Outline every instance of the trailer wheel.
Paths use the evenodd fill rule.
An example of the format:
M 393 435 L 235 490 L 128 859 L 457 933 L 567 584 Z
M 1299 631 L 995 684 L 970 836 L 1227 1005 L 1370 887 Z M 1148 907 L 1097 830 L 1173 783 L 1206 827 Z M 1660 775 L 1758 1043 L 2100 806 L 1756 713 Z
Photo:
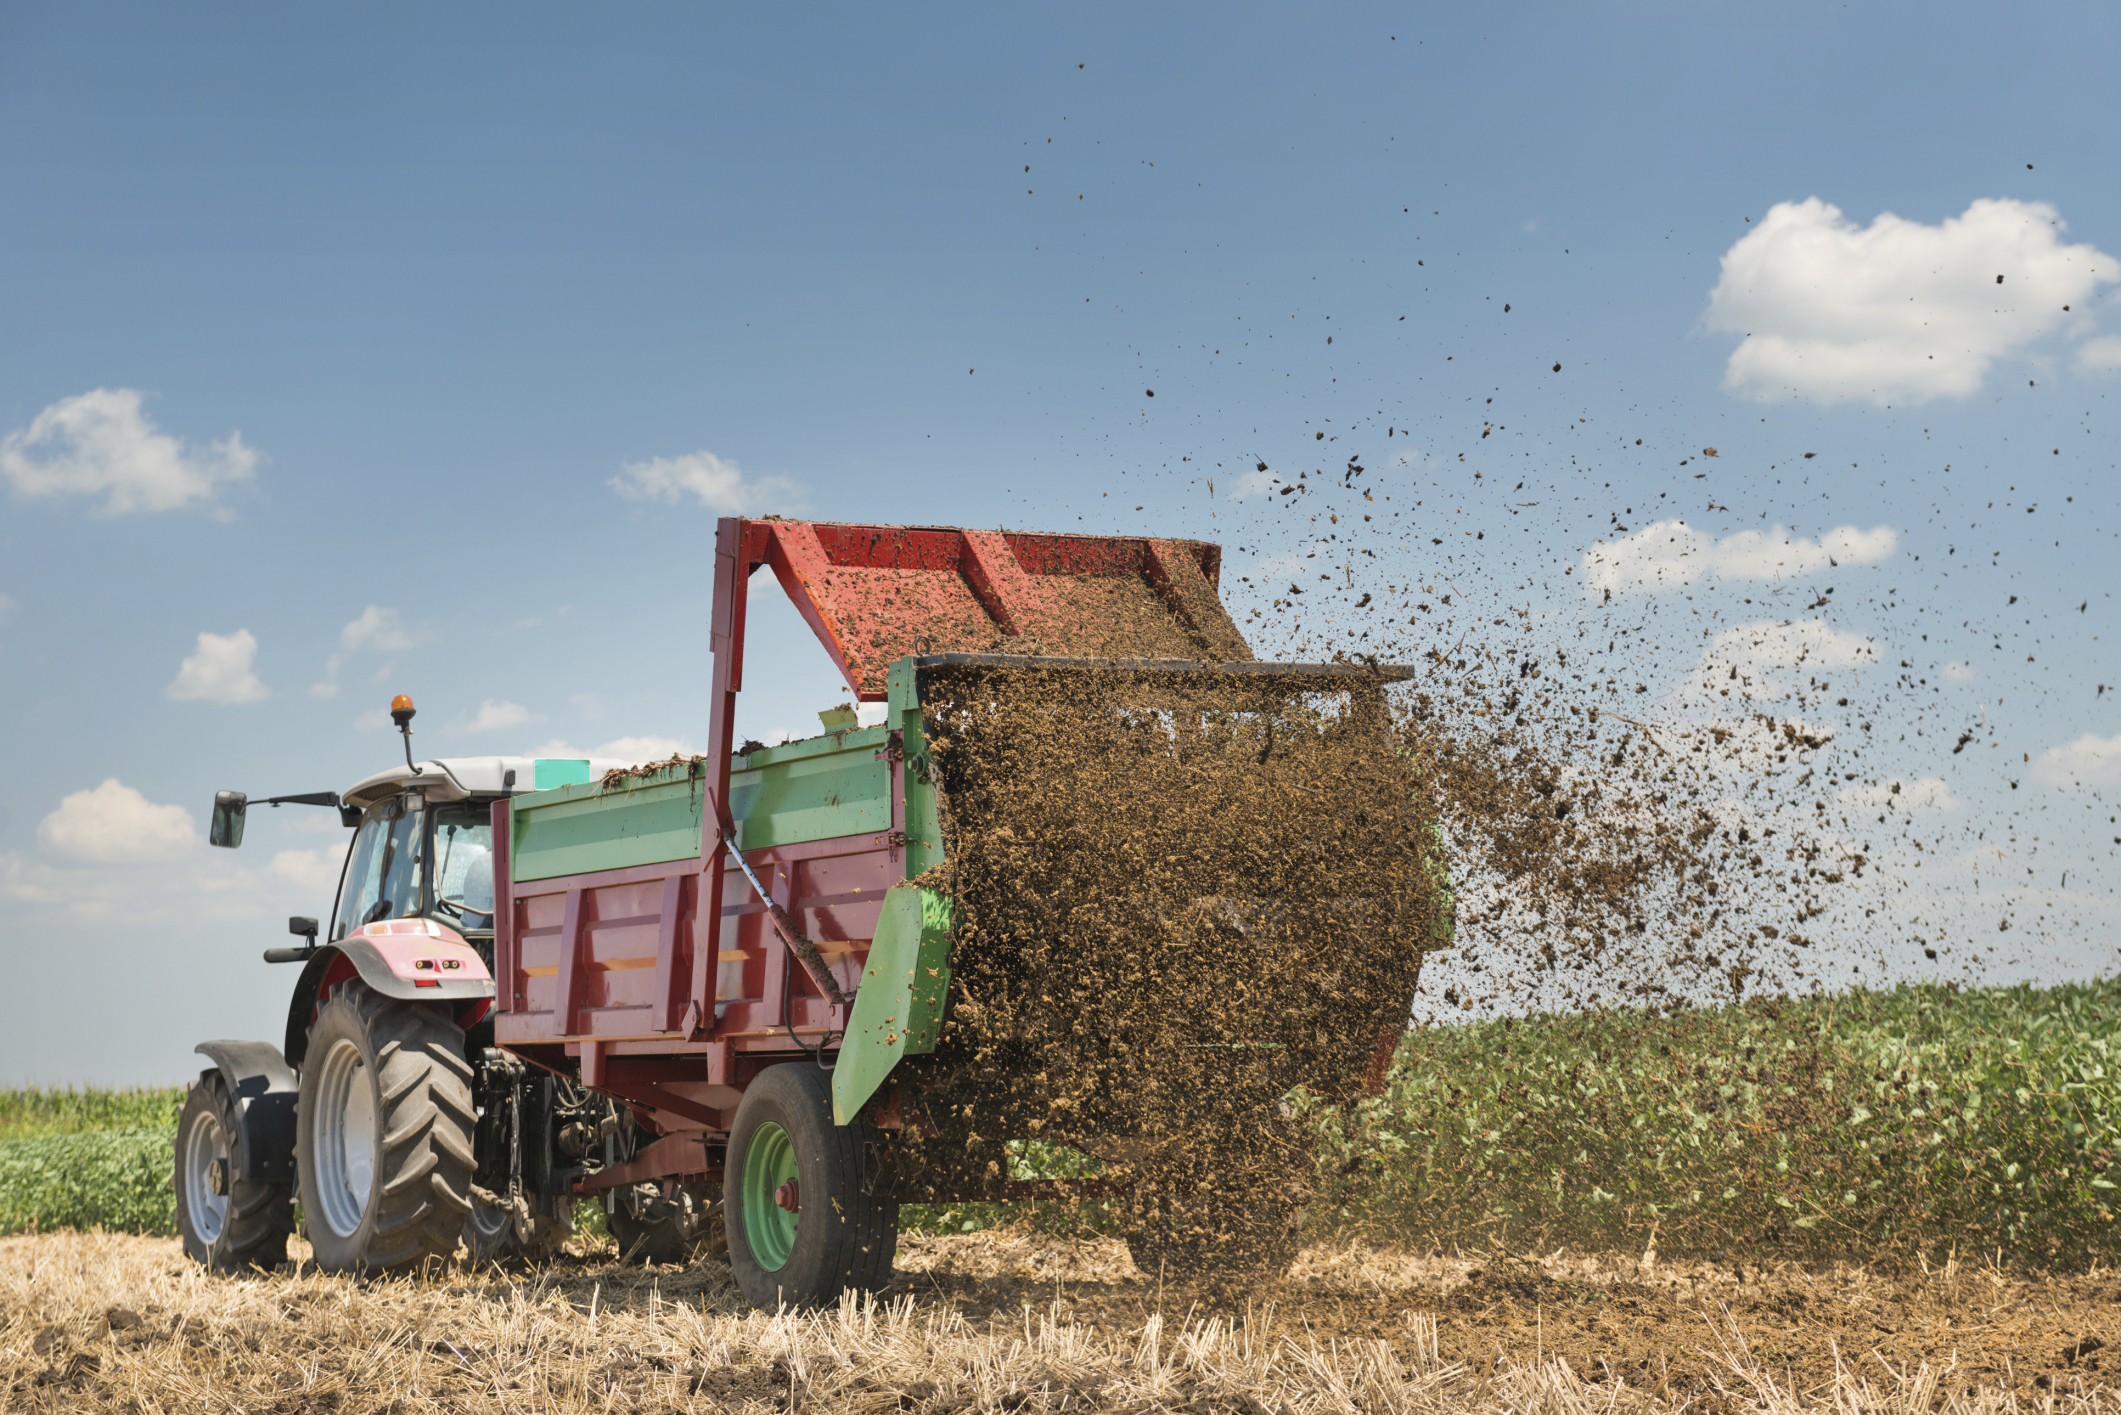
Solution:
M 712 1249 L 723 1220 L 712 1197 L 703 1186 L 679 1185 L 668 1198 L 655 1185 L 640 1185 L 618 1192 L 606 1220 L 623 1258 L 646 1264 L 685 1264 L 701 1251 Z M 720 1246 L 726 1252 L 726 1239 Z
M 830 1072 L 801 1062 L 771 1066 L 744 1091 L 728 1146 L 724 1210 L 731 1268 L 744 1297 L 762 1308 L 812 1309 L 835 1302 L 843 1290 L 875 1291 L 890 1279 L 898 1234 L 898 1201 L 887 1187 L 866 1178 L 884 1140 L 879 1130 L 860 1122 L 838 1127 L 832 1123 Z
M 271 1269 L 286 1260 L 286 1240 L 293 1228 L 291 1186 L 242 1179 L 236 1153 L 237 1119 L 233 1100 L 219 1071 L 208 1071 L 192 1085 L 179 1117 L 174 1147 L 173 1182 L 177 1223 L 186 1254 L 212 1271 L 229 1272 L 253 1268 Z
M 527 1241 L 519 1235 L 515 1214 L 504 1208 L 475 1201 L 464 1221 L 462 1237 L 467 1253 L 474 1263 L 504 1262 L 517 1259 L 540 1263 L 555 1254 L 574 1232 L 571 1198 L 562 1201 L 563 1214 L 532 1213 L 531 1231 Z
M 298 1100 L 297 1157 L 306 1232 L 319 1267 L 329 1273 L 388 1269 L 454 1253 L 470 1206 L 475 1118 L 461 1031 L 447 1014 L 426 1005 L 388 998 L 356 981 L 343 984 L 321 1010 L 308 1038 Z
M 1300 1207 L 1293 1194 L 1260 1184 L 1240 1191 L 1190 1195 L 1168 1191 L 1138 1197 L 1124 1236 L 1136 1268 L 1146 1277 L 1190 1281 L 1217 1276 L 1281 1276 L 1297 1254 Z

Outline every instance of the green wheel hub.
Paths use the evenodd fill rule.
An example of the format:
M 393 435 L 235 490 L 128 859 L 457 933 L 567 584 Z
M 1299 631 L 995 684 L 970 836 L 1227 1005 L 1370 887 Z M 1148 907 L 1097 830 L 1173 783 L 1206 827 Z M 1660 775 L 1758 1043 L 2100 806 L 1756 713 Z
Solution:
M 760 1268 L 776 1272 L 786 1264 L 795 1242 L 800 1215 L 781 1208 L 776 1196 L 782 1185 L 798 1177 L 797 1155 L 788 1133 L 779 1125 L 768 1121 L 755 1131 L 747 1148 L 741 1186 L 741 1203 L 746 1235 Z

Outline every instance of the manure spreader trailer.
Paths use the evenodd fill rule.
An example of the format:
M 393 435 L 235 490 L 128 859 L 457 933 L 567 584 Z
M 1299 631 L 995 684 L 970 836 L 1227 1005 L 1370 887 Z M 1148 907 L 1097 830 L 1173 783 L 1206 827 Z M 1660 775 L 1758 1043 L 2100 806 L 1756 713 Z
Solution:
M 342 1272 L 396 1269 L 467 1247 L 474 1260 L 539 1256 L 569 1236 L 578 1201 L 598 1200 L 627 1255 L 674 1262 L 722 1240 L 741 1291 L 759 1305 L 812 1307 L 889 1280 L 901 1203 L 1033 1197 L 1109 1203 L 1146 1272 L 1285 1263 L 1309 1162 L 1291 1091 L 1342 1101 L 1377 1083 L 1406 1022 L 1421 955 L 1447 940 L 1451 919 L 1422 781 L 1397 739 L 1387 688 L 1410 671 L 1371 663 L 1258 663 L 1219 599 L 1220 548 L 1189 541 L 723 518 L 716 537 L 706 754 L 654 764 L 498 757 L 413 761 L 410 698 L 392 703 L 407 760 L 343 791 L 267 799 L 335 808 L 354 835 L 331 921 L 290 920 L 300 944 L 266 950 L 266 961 L 298 965 L 281 1043 L 214 1041 L 179 1119 L 174 1175 L 180 1231 L 191 1257 L 219 1270 L 283 1262 L 297 1202 L 319 1267 Z M 822 714 L 823 734 L 771 747 L 733 740 L 751 579 L 768 567 L 862 703 L 882 706 L 882 722 L 862 727 L 851 704 Z M 217 794 L 211 841 L 239 845 L 250 799 Z

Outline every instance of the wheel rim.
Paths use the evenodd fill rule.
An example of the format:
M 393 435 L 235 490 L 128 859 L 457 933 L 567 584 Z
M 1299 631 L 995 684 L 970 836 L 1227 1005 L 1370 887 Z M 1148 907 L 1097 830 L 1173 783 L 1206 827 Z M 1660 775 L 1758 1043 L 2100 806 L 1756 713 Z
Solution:
M 747 1148 L 743 1173 L 742 1204 L 745 1234 L 754 1259 L 764 1271 L 778 1271 L 787 1261 L 795 1241 L 800 1216 L 780 1208 L 775 1195 L 783 1184 L 798 1177 L 797 1157 L 789 1134 L 778 1125 L 767 1121 L 754 1132 Z
M 214 1161 L 230 1158 L 226 1135 L 218 1115 L 202 1113 L 195 1117 L 184 1139 L 184 1176 L 186 1207 L 196 1235 L 209 1246 L 217 1241 L 225 1229 L 229 1204 L 228 1196 L 212 1192 L 210 1176 Z
M 371 1073 L 357 1045 L 343 1038 L 333 1044 L 323 1062 L 317 1091 L 318 1109 L 314 1132 L 314 1168 L 318 1191 L 316 1202 L 328 1227 L 340 1237 L 352 1237 L 366 1214 L 373 1187 L 376 1153 L 376 1105 Z

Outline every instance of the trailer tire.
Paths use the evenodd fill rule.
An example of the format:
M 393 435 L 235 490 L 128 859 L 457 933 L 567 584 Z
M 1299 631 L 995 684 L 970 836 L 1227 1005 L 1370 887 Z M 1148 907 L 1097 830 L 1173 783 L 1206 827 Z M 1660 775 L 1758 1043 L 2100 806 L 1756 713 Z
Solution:
M 530 1219 L 531 1233 L 526 1241 L 519 1232 L 516 1217 L 511 1211 L 475 1201 L 463 1224 L 462 1239 L 469 1258 L 475 1264 L 507 1262 L 515 1259 L 535 1263 L 550 1259 L 574 1233 L 571 1197 L 563 1201 L 563 1214 L 533 1213 Z
M 898 1201 L 887 1185 L 870 1178 L 880 1170 L 884 1135 L 868 1124 L 833 1125 L 830 1073 L 805 1061 L 768 1067 L 744 1092 L 729 1141 L 723 1205 L 731 1269 L 743 1296 L 760 1308 L 810 1310 L 835 1303 L 844 1290 L 874 1291 L 889 1281 L 898 1238 Z M 776 1198 L 788 1182 L 796 1183 L 797 1210 L 789 1214 Z
M 179 1115 L 174 1145 L 173 1180 L 177 1226 L 187 1255 L 215 1273 L 275 1268 L 286 1260 L 286 1241 L 293 1229 L 292 1186 L 244 1179 L 235 1137 L 240 1133 L 234 1100 L 218 1070 L 211 1070 L 194 1082 Z
M 680 1185 L 668 1198 L 650 1184 L 617 1193 L 606 1220 L 623 1260 L 656 1265 L 685 1264 L 701 1251 L 713 1250 L 722 1222 L 716 1203 L 702 1186 Z M 726 1239 L 719 1246 L 726 1252 Z
M 305 1051 L 297 1110 L 297 1158 L 305 1227 L 318 1267 L 326 1272 L 359 1272 L 398 1268 L 454 1254 L 470 1208 L 476 1122 L 462 1032 L 443 1008 L 383 996 L 357 980 L 342 984 L 320 1009 Z
M 1263 1184 L 1238 1191 L 1188 1195 L 1169 1191 L 1137 1196 L 1125 1235 L 1131 1258 L 1143 1276 L 1186 1282 L 1221 1276 L 1280 1277 L 1297 1253 L 1300 1206 L 1293 1194 Z

